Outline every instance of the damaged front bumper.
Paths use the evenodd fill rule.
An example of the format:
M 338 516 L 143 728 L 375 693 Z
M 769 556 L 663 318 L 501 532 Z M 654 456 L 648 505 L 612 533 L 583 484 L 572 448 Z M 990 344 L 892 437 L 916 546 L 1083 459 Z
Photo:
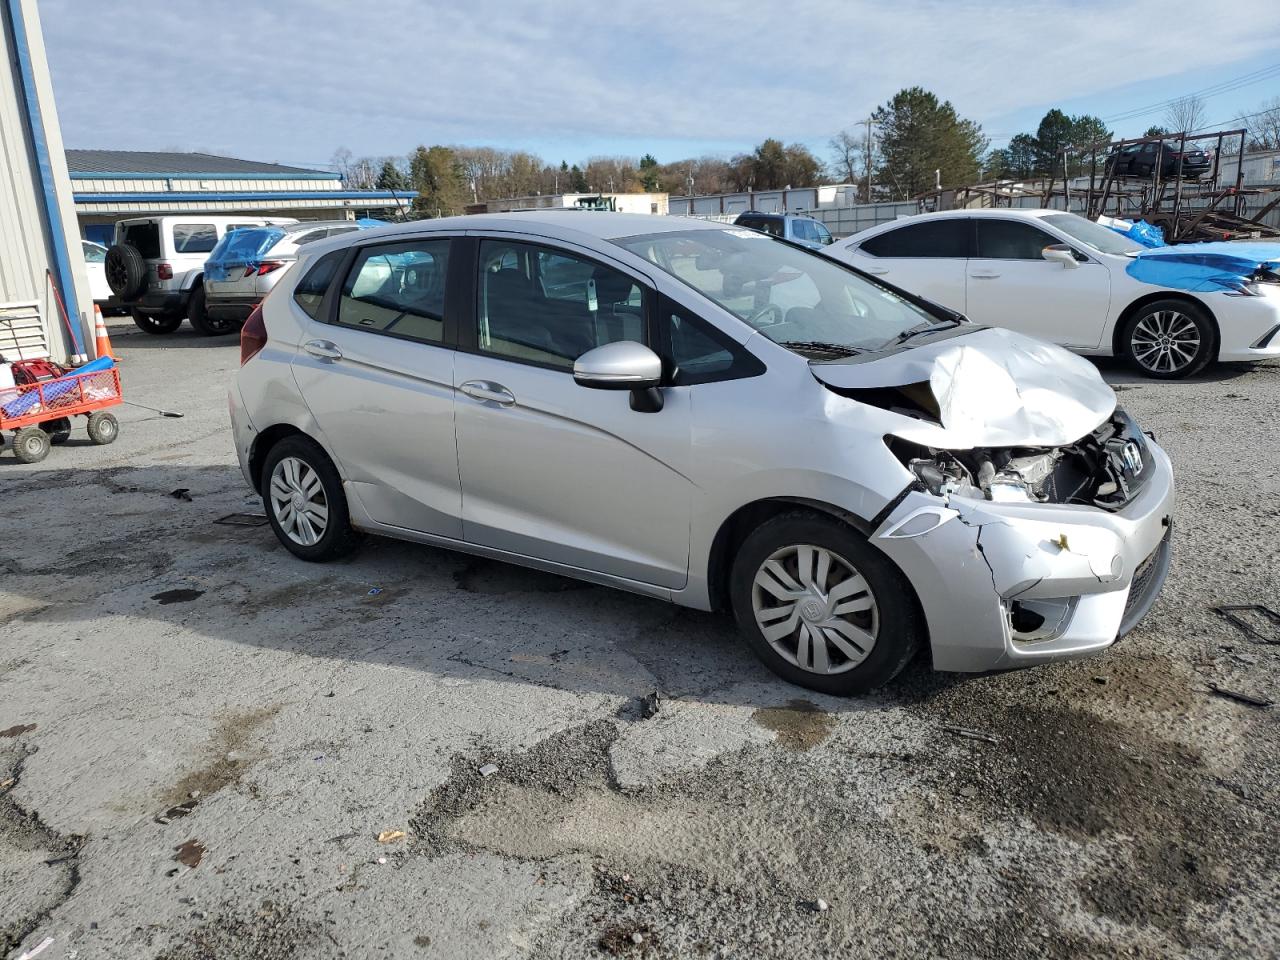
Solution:
M 874 533 L 871 541 L 897 564 L 915 586 L 929 630 L 935 670 L 974 672 L 1011 668 L 1089 655 L 1106 649 L 1141 619 L 1159 591 L 1168 570 L 1174 501 L 1172 469 L 1166 453 L 1151 441 L 1147 480 L 1131 501 L 1115 512 L 1087 506 L 1026 502 L 995 502 L 954 495 L 946 499 L 924 492 L 910 491 Z

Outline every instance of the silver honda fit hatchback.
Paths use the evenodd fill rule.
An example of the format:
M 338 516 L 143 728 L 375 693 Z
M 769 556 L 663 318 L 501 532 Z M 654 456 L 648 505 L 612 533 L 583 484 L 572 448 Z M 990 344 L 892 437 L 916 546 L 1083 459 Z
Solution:
M 923 647 L 941 671 L 987 671 L 1098 653 L 1135 625 L 1154 601 L 1169 567 L 1173 488 L 1169 458 L 1122 409 L 1090 363 L 1052 345 L 981 325 L 783 240 L 738 227 L 681 218 L 563 211 L 465 217 L 403 224 L 310 245 L 246 324 L 230 406 L 238 458 L 283 545 L 303 560 L 324 561 L 349 553 L 367 533 L 422 542 L 536 567 L 706 610 L 731 609 L 750 647 L 781 677 L 819 691 L 849 695 L 887 682 Z

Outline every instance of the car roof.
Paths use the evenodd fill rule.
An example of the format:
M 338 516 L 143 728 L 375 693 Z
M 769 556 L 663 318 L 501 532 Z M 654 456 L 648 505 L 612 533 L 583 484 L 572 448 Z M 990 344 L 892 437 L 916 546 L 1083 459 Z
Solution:
M 360 242 L 438 232 L 461 232 L 471 230 L 487 230 L 537 234 L 544 237 L 571 240 L 610 240 L 658 233 L 705 229 L 727 229 L 732 225 L 689 217 L 576 210 L 566 208 L 555 210 L 517 211 L 506 213 L 464 215 L 392 224 L 320 241 L 308 246 L 316 252 L 344 246 L 357 236 Z
M 852 235 L 845 243 L 856 242 L 911 223 L 960 218 L 1010 218 L 1041 219 L 1050 215 L 1066 213 L 1062 210 L 1039 208 L 962 208 L 962 209 L 916 214 L 873 226 Z

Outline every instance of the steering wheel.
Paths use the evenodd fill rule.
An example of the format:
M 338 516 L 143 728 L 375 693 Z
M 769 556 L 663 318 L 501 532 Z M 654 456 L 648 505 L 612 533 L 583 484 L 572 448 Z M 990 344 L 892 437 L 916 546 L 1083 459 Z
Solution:
M 784 322 L 785 318 L 785 311 L 777 304 L 771 303 L 766 305 L 748 318 L 748 323 L 754 325 L 759 321 L 763 323 L 763 318 L 768 314 L 773 313 L 774 319 L 769 323 L 776 324 Z

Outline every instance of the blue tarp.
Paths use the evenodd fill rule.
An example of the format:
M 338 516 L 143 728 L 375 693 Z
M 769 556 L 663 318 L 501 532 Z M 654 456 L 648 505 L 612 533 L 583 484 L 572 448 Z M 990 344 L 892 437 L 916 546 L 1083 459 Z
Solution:
M 1245 243 L 1224 241 L 1167 246 L 1147 251 L 1134 258 L 1125 270 L 1129 275 L 1143 282 L 1159 286 L 1198 292 L 1237 290 L 1260 269 L 1280 273 L 1280 243 Z
M 251 264 L 256 266 L 263 255 L 287 233 L 278 226 L 238 228 L 225 234 L 215 247 L 206 261 L 204 269 L 206 279 L 216 281 L 232 279 L 234 274 L 240 273 Z

